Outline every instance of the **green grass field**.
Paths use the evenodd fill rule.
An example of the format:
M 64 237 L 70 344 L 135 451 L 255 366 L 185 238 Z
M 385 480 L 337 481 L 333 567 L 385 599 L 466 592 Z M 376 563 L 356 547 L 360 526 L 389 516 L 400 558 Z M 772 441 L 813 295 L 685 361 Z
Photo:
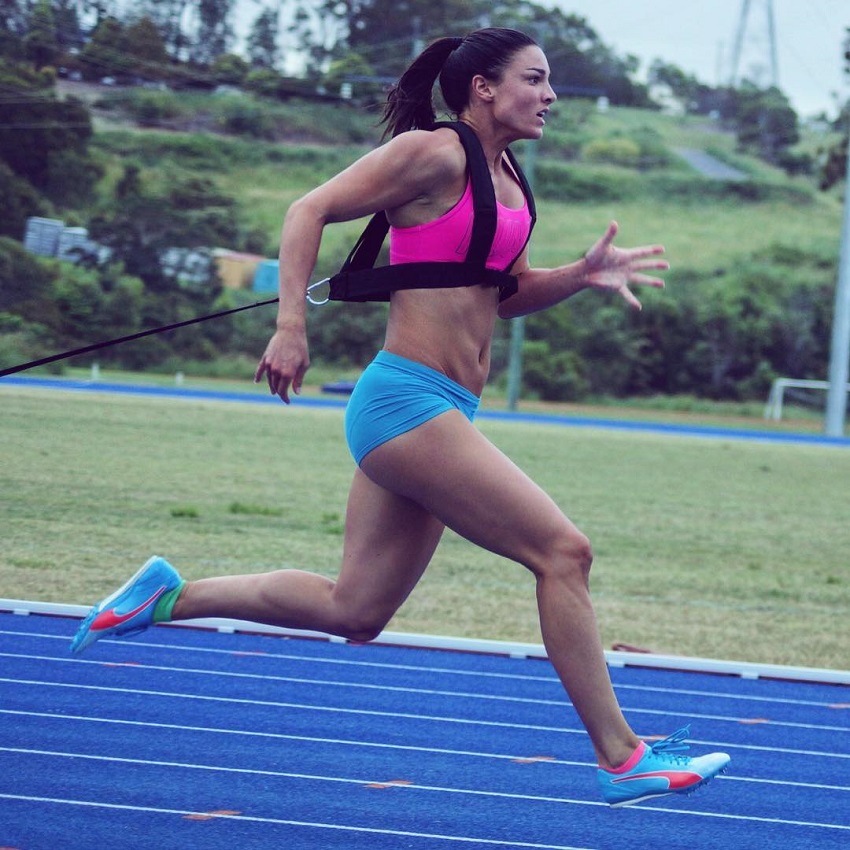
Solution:
M 299 567 L 334 575 L 339 558 L 346 493 L 353 467 L 342 438 L 342 411 L 58 392 L 0 386 L 0 497 L 4 543 L 0 557 L 0 597 L 89 604 L 119 584 L 152 553 L 167 555 L 189 579 L 214 574 Z M 845 669 L 850 661 L 847 483 L 850 478 L 850 451 L 844 448 L 699 439 L 482 420 L 480 428 L 546 488 L 595 543 L 592 585 L 606 647 L 622 641 L 664 653 Z M 391 625 L 392 630 L 539 642 L 532 578 L 523 570 L 447 534 L 425 578 Z

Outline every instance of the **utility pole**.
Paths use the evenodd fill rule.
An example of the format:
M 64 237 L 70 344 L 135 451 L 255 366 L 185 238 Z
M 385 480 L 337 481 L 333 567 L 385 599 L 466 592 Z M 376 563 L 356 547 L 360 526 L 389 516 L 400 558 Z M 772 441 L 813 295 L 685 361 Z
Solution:
M 848 142 L 843 221 L 838 276 L 835 295 L 825 423 L 825 433 L 833 438 L 843 436 L 846 416 L 848 373 L 850 366 L 850 114 L 848 116 Z M 845 73 L 850 76 L 850 28 L 845 43 Z M 846 104 L 850 113 L 850 98 Z
M 762 0 L 763 7 L 764 33 L 767 38 L 767 46 L 768 50 L 766 58 L 770 69 L 770 85 L 776 87 L 779 83 L 778 59 L 775 21 L 773 5 L 773 0 Z M 751 4 L 750 0 L 742 0 L 741 9 L 733 47 L 729 86 L 735 88 L 739 81 L 739 74 L 741 57 L 748 28 L 748 21 Z
M 750 4 L 749 0 L 742 0 L 740 16 L 733 47 L 731 70 L 729 81 L 730 87 L 734 88 L 737 82 L 737 76 L 741 53 L 746 27 Z

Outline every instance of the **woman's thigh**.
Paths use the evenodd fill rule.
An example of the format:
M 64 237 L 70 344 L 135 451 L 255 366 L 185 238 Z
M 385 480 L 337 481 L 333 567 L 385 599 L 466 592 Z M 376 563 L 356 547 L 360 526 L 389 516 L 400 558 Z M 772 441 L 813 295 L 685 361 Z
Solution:
M 572 542 L 586 544 L 584 538 L 545 492 L 484 436 L 459 411 L 449 411 L 373 450 L 361 461 L 361 468 L 372 481 L 388 491 L 411 500 L 448 527 L 480 546 L 521 563 L 534 570 L 551 555 L 554 546 Z

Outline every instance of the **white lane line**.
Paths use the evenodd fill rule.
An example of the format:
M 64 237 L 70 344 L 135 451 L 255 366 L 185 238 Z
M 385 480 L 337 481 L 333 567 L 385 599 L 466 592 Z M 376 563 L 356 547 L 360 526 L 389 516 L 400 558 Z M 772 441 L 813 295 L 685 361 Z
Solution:
M 17 752 L 29 755 L 40 755 L 56 758 L 80 759 L 115 763 L 223 773 L 243 774 L 318 782 L 325 782 L 363 786 L 371 784 L 382 784 L 380 780 L 291 773 L 175 762 L 122 758 L 109 756 L 7 748 L 0 748 L 0 751 Z M 581 799 L 539 796 L 425 785 L 412 783 L 392 786 L 402 791 L 419 791 L 488 797 L 566 805 L 605 807 L 605 803 Z M 663 808 L 651 806 L 641 806 L 639 811 L 653 811 L 679 815 L 683 814 L 747 822 L 767 823 L 788 826 L 850 831 L 850 825 L 793 820 L 789 819 L 725 813 Z
M 420 838 L 429 840 L 492 846 L 527 848 L 531 850 L 592 850 L 588 848 L 563 845 L 553 845 L 468 837 L 354 826 L 348 825 L 269 818 L 239 814 L 215 814 L 215 820 L 342 831 L 346 832 L 409 838 Z M 0 799 L 43 804 L 52 804 L 125 811 L 149 814 L 161 814 L 185 817 L 203 815 L 208 813 L 185 810 L 130 805 L 94 801 L 76 800 L 0 793 Z
M 529 759 L 529 755 L 491 753 L 358 740 L 332 738 L 214 727 L 204 727 L 122 719 L 0 709 L 0 715 L 4 715 L 64 721 L 83 722 L 156 729 L 161 729 L 217 735 L 230 735 L 309 743 L 404 751 L 465 758 L 469 757 L 496 760 L 516 761 Z M 725 775 L 717 778 L 724 782 L 743 782 L 805 789 L 850 792 L 850 786 L 800 782 L 796 781 Z M 588 768 L 596 768 L 594 762 L 539 757 L 533 761 L 538 764 Z
M 554 700 L 539 698 L 410 687 L 297 677 L 157 665 L 138 663 L 109 662 L 0 652 L 0 657 L 76 666 L 80 665 L 122 667 L 132 670 L 161 672 L 188 675 L 292 684 L 426 696 L 450 697 L 464 699 L 563 708 L 572 706 L 565 697 Z M 850 733 L 850 727 L 776 720 L 767 718 L 771 727 L 777 727 L 841 733 Z M 746 717 L 688 712 L 688 717 L 694 719 L 738 723 L 752 722 L 752 718 Z M 633 707 L 623 705 L 622 710 L 628 714 L 641 714 L 655 716 L 670 716 L 671 710 Z
M 38 687 L 82 690 L 103 693 L 126 694 L 235 705 L 258 706 L 364 716 L 405 719 L 481 727 L 540 731 L 549 733 L 586 735 L 586 730 L 578 728 L 559 727 L 534 724 L 418 714 L 405 712 L 394 712 L 355 708 L 206 695 L 127 688 L 121 688 L 75 683 L 48 682 L 41 680 L 10 679 L 3 677 L 0 682 Z M 742 744 L 732 742 L 722 743 L 691 739 L 691 743 L 732 748 L 794 754 L 813 755 L 824 758 L 850 759 L 850 754 Z
M 282 660 L 313 664 L 383 669 L 477 678 L 544 683 L 560 687 L 560 681 L 554 673 L 548 676 L 533 676 L 522 674 L 467 670 L 430 666 L 343 659 L 261 651 L 256 652 L 162 643 L 156 643 L 133 639 L 131 646 L 225 656 L 244 655 L 273 660 Z M 614 682 L 615 689 L 655 693 L 660 692 L 681 695 L 746 701 L 759 703 L 818 707 L 829 709 L 835 702 L 783 698 L 694 689 L 650 686 L 618 683 Z M 35 637 L 68 643 L 68 637 L 39 633 L 25 633 L 0 630 L 0 635 Z M 101 645 L 128 646 L 127 640 L 101 640 Z M 815 688 L 829 685 L 806 682 L 807 686 Z

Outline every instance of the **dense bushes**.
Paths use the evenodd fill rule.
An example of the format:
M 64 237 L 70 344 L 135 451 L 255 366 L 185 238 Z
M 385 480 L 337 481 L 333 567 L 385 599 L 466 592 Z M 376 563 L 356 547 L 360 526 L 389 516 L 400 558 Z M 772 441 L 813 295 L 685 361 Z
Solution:
M 249 92 L 230 91 L 212 95 L 179 93 L 175 91 L 127 88 L 104 93 L 97 103 L 99 109 L 125 117 L 146 127 L 220 134 L 270 141 L 294 140 L 322 143 L 359 143 L 376 140 L 380 134 L 376 128 L 377 116 L 349 107 L 322 109 L 306 91 L 307 101 L 286 103 L 274 102 Z M 269 72 L 276 80 L 278 75 Z
M 0 364 L 5 367 L 50 354 L 227 309 L 249 299 L 227 291 L 211 298 L 187 291 L 154 292 L 138 277 L 127 274 L 121 264 L 108 264 L 92 269 L 29 255 L 17 241 L 0 237 Z M 251 320 L 226 317 L 99 351 L 76 361 L 77 365 L 96 361 L 129 369 L 155 369 L 161 365 L 214 360 L 241 352 L 255 356 L 265 342 L 272 321 L 268 314 L 255 317 L 256 332 L 248 332 Z M 62 362 L 53 368 L 62 370 Z
M 10 236 L 22 240 L 25 231 L 27 219 L 31 216 L 42 215 L 46 210 L 47 205 L 40 195 L 29 182 L 13 173 L 4 162 L 0 161 L 0 198 L 4 199 L 0 207 L 0 235 Z
M 528 317 L 526 386 L 543 398 L 576 398 L 605 395 L 687 394 L 718 399 L 763 398 L 775 376 L 807 378 L 826 374 L 835 269 L 831 259 L 777 244 L 766 255 L 743 257 L 736 268 L 707 278 L 683 271 L 677 272 L 675 283 L 662 294 L 648 293 L 643 297 L 647 308 L 639 313 L 624 311 L 620 305 L 600 305 L 598 296 L 581 295 L 543 314 Z
M 682 395 L 725 400 L 764 399 L 774 377 L 819 377 L 827 373 L 835 264 L 831 258 L 778 244 L 763 255 L 744 256 L 734 268 L 709 277 L 680 269 L 665 293 L 644 293 L 644 311 L 628 311 L 617 298 L 607 302 L 599 294 L 583 293 L 553 309 L 527 317 L 523 380 L 525 396 L 555 401 L 576 401 L 601 396 Z M 0 360 L 5 366 L 46 352 L 116 336 L 255 301 L 254 293 L 225 291 L 213 301 L 188 291 L 155 292 L 117 265 L 91 270 L 34 258 L 12 239 L 0 239 Z M 132 368 L 180 367 L 179 363 L 257 357 L 264 347 L 273 323 L 273 308 L 253 310 L 98 353 L 98 361 Z M 332 305 L 309 313 L 312 360 L 342 368 L 363 367 L 382 342 L 386 308 L 382 305 Z M 506 325 L 500 325 L 494 349 L 492 381 L 500 382 L 506 367 Z

